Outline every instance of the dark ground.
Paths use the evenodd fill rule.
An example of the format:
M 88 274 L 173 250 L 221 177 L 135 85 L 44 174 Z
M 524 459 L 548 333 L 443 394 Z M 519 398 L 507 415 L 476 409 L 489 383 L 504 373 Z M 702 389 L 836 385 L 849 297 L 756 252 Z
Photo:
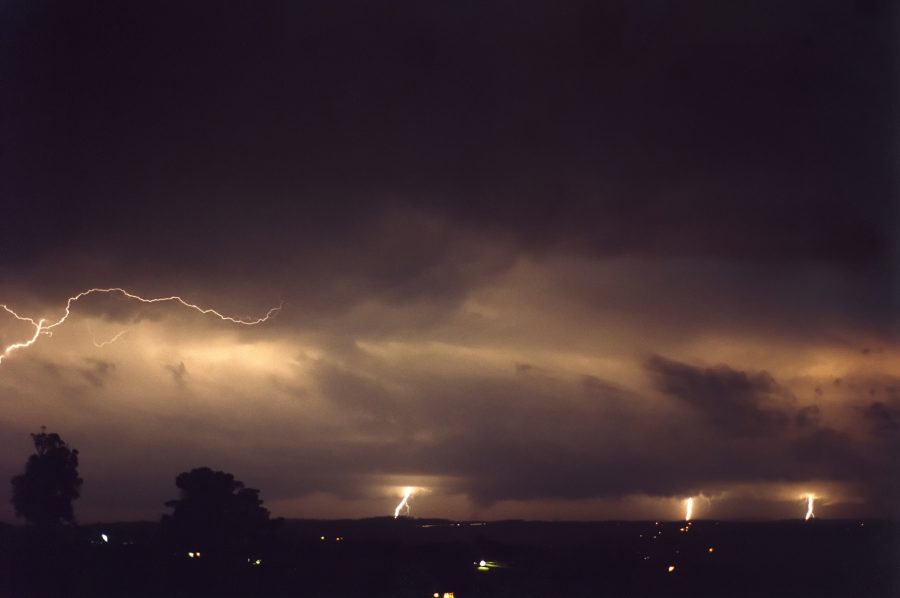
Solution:
M 434 593 L 455 592 L 455 598 L 518 596 L 575 597 L 681 596 L 700 597 L 900 597 L 900 524 L 880 521 L 798 521 L 754 523 L 697 521 L 684 533 L 682 522 L 604 522 L 594 523 L 500 522 L 477 524 L 443 521 L 382 518 L 338 521 L 286 520 L 272 542 L 260 553 L 221 558 L 209 553 L 196 558 L 170 552 L 161 546 L 156 523 L 131 523 L 85 526 L 50 536 L 19 526 L 0 526 L 0 596 L 326 596 L 431 597 Z M 475 563 L 482 560 L 498 565 L 480 571 Z M 99 534 L 106 533 L 110 542 L 103 543 Z

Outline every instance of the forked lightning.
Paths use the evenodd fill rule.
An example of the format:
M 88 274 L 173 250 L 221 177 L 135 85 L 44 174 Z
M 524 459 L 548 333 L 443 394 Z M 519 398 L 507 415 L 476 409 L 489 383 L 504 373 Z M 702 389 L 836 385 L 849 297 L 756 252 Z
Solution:
M 151 298 L 145 298 L 130 292 L 122 288 L 93 288 L 81 292 L 67 299 L 63 314 L 59 319 L 52 321 L 42 318 L 37 320 L 19 314 L 5 304 L 0 304 L 1 308 L 19 321 L 26 322 L 33 326 L 34 331 L 30 338 L 7 346 L 0 353 L 0 362 L 14 352 L 31 346 L 43 335 L 52 336 L 52 330 L 62 325 L 69 317 L 74 303 L 91 294 L 119 294 L 126 298 L 146 303 L 177 302 L 204 315 L 212 315 L 224 321 L 247 326 L 252 326 L 260 324 L 266 321 L 275 313 L 281 309 L 281 305 L 269 309 L 264 316 L 253 319 L 244 319 L 225 315 L 212 308 L 205 308 L 189 302 L 178 296 Z M 95 340 L 95 345 L 101 346 L 118 339 L 125 331 L 110 341 L 98 344 Z
M 409 500 L 415 492 L 417 488 L 409 487 L 405 487 L 404 490 L 404 494 L 401 501 L 397 506 L 394 511 L 394 517 L 396 520 L 399 516 L 402 510 L 406 509 L 406 514 L 409 515 L 410 509 Z

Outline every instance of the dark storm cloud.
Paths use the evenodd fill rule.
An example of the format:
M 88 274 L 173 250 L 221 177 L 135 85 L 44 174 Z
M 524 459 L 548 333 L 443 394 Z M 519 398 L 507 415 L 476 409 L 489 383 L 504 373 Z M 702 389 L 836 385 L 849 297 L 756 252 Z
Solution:
M 779 387 L 768 373 L 749 374 L 723 366 L 712 368 L 697 368 L 656 356 L 649 361 L 648 368 L 658 379 L 661 390 L 691 406 L 718 428 L 727 433 L 767 436 L 776 435 L 785 429 L 789 419 L 780 404 L 792 399 L 789 393 Z
M 795 417 L 795 424 L 800 428 L 810 427 L 818 425 L 821 419 L 821 409 L 816 405 L 811 405 L 799 409 Z M 816 391 L 821 391 L 817 387 Z M 822 394 L 820 392 L 816 394 Z
M 67 356 L 64 335 L 39 339 L 56 360 L 29 362 L 22 352 L 20 379 L 0 381 L 21 425 L 45 411 L 81 434 L 82 455 L 103 455 L 94 476 L 133 478 L 127 460 L 160 443 L 145 473 L 168 489 L 176 471 L 204 464 L 230 470 L 271 497 L 290 498 L 322 492 L 363 497 L 372 476 L 432 475 L 482 505 L 507 499 L 676 496 L 743 483 L 848 481 L 877 496 L 890 469 L 898 415 L 895 380 L 866 373 L 835 384 L 816 378 L 815 405 L 770 366 L 717 357 L 716 347 L 745 342 L 758 361 L 773 351 L 813 371 L 842 371 L 825 351 L 839 345 L 886 372 L 898 337 L 896 161 L 897 61 L 896 9 L 888 3 L 829 1 L 679 4 L 664 2 L 372 3 L 352 1 L 316 3 L 103 3 L 84 6 L 18 2 L 0 6 L 0 222 L 0 302 L 48 310 L 87 286 L 124 286 L 148 296 L 178 295 L 229 314 L 254 316 L 284 299 L 284 309 L 264 327 L 235 329 L 186 311 L 97 296 L 78 303 L 74 320 L 136 330 L 108 349 L 114 361 Z M 102 428 L 112 421 L 126 450 L 113 454 Z M 132 480 L 136 502 L 150 482 Z M 113 482 L 96 490 L 110 504 Z
M 114 363 L 102 360 L 94 359 L 85 359 L 85 361 L 90 367 L 81 369 L 80 373 L 90 384 L 97 388 L 102 388 L 105 384 L 108 378 L 113 375 L 116 367 Z
M 215 464 L 264 489 L 268 500 L 290 499 L 324 491 L 346 498 L 367 498 L 372 481 L 380 475 L 427 475 L 443 480 L 441 490 L 465 493 L 479 507 L 505 500 L 578 499 L 646 494 L 665 497 L 717 492 L 732 484 L 802 482 L 819 479 L 852 483 L 889 513 L 891 490 L 881 482 L 890 470 L 888 447 L 832 429 L 810 416 L 800 425 L 802 412 L 774 377 L 729 366 L 701 367 L 657 357 L 646 365 L 666 393 L 662 398 L 628 390 L 621 384 L 595 376 L 569 377 L 550 367 L 518 372 L 513 363 L 502 377 L 480 373 L 442 374 L 416 360 L 390 366 L 373 359 L 344 358 L 341 365 L 321 356 L 312 366 L 306 385 L 319 390 L 326 406 L 339 416 L 333 419 L 323 415 L 308 392 L 290 388 L 290 406 L 264 385 L 250 386 L 251 402 L 241 395 L 232 401 L 220 388 L 203 407 L 200 394 L 151 398 L 161 390 L 113 381 L 103 397 L 83 395 L 76 406 L 69 398 L 51 411 L 73 431 L 81 414 L 109 408 L 111 392 L 130 414 L 116 414 L 115 436 L 101 433 L 109 424 L 109 418 L 85 419 L 76 440 L 92 469 L 98 498 L 109 495 L 108 479 L 128 484 L 135 474 L 126 465 L 128 458 L 152 447 L 155 456 L 142 469 L 133 489 L 154 487 L 146 496 L 135 496 L 134 503 L 156 513 L 175 472 L 201 464 Z M 753 429 L 720 424 L 720 408 L 747 417 Z M 37 386 L 29 391 L 39 413 L 52 405 Z M 774 424 L 757 412 L 774 409 L 796 425 Z M 107 458 L 106 442 L 122 442 L 115 459 Z M 866 425 L 869 410 L 861 410 L 858 423 Z M 725 407 L 711 405 L 715 394 Z M 273 389 L 284 384 L 271 380 Z
M 861 403 L 867 405 L 873 402 L 879 402 L 889 404 L 895 404 L 900 398 L 900 379 L 891 372 L 879 373 L 868 373 L 849 376 L 833 380 L 833 388 L 823 390 L 824 395 L 835 393 L 851 398 L 857 403 Z
M 428 393 L 442 395 L 432 403 L 410 406 L 409 416 L 429 422 L 421 428 L 443 431 L 433 443 L 410 443 L 408 452 L 392 455 L 399 462 L 412 462 L 411 470 L 457 476 L 458 488 L 484 504 L 506 499 L 580 498 L 648 493 L 660 496 L 687 495 L 715 491 L 735 482 L 772 483 L 818 479 L 849 481 L 868 493 L 870 482 L 886 472 L 876 452 L 848 435 L 811 420 L 808 409 L 799 411 L 769 375 L 745 372 L 724 366 L 702 369 L 657 357 L 647 365 L 654 377 L 666 376 L 665 391 L 708 417 L 698 427 L 692 413 L 655 409 L 656 416 L 647 417 L 647 397 L 627 393 L 602 380 L 588 379 L 583 392 L 606 400 L 592 402 L 572 401 L 573 388 L 559 380 L 538 388 L 512 379 L 507 382 L 472 380 L 452 392 L 438 385 Z M 789 418 L 805 411 L 807 416 L 803 426 L 791 427 Z M 466 397 L 465 387 L 477 388 L 477 396 Z M 540 421 L 540 429 L 530 423 Z
M 656 356 L 647 364 L 663 391 L 695 408 L 714 428 L 709 430 L 693 428 L 691 432 L 706 441 L 709 452 L 728 453 L 724 460 L 718 462 L 723 468 L 701 456 L 713 477 L 737 475 L 736 479 L 796 480 L 821 479 L 850 481 L 874 504 L 885 504 L 886 496 L 894 496 L 893 491 L 885 493 L 881 479 L 892 474 L 893 466 L 883 447 L 872 441 L 866 429 L 870 426 L 882 432 L 895 423 L 883 404 L 873 403 L 863 412 L 863 417 L 851 422 L 857 436 L 832 428 L 822 423 L 823 408 L 812 404 L 796 410 L 796 399 L 765 372 L 749 373 L 722 365 L 714 367 L 695 367 Z M 788 426 L 792 418 L 794 427 Z
M 166 365 L 165 368 L 171 375 L 176 385 L 181 386 L 186 385 L 188 374 L 187 369 L 183 361 L 176 364 Z
M 648 6 L 639 12 L 615 3 L 576 3 L 563 9 L 535 3 L 473 7 L 411 3 L 380 7 L 352 2 L 257 7 L 139 4 L 71 8 L 12 3 L 4 9 L 3 125 L 12 148 L 1 161 L 4 203 L 17 226 L 3 236 L 4 266 L 16 270 L 37 260 L 64 261 L 71 252 L 120 258 L 141 269 L 203 280 L 238 274 L 278 272 L 284 254 L 305 254 L 323 268 L 352 268 L 352 261 L 325 249 L 364 242 L 368 223 L 390 209 L 416 209 L 457 226 L 510 235 L 528 251 L 564 243 L 597 254 L 697 254 L 761 259 L 810 259 L 877 266 L 889 254 L 894 140 L 883 124 L 895 116 L 894 56 L 888 21 L 840 2 L 774 3 L 768 9 Z M 427 253 L 400 276 L 405 280 L 428 269 L 435 259 Z
M 400 408 L 392 398 L 387 390 L 376 380 L 367 379 L 350 371 L 331 364 L 321 363 L 315 367 L 313 375 L 325 399 L 331 401 L 336 408 L 346 413 L 347 417 L 363 417 L 389 421 L 396 419 L 396 412 Z
M 871 403 L 865 411 L 865 417 L 874 432 L 879 435 L 889 436 L 894 435 L 895 439 L 900 429 L 900 409 L 892 409 L 882 402 L 877 401 Z

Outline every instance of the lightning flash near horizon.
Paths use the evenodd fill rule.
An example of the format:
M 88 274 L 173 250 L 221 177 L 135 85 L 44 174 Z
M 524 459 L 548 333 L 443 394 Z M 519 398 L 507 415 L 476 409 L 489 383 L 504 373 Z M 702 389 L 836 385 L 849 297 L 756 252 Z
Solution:
M 224 321 L 247 326 L 253 326 L 265 322 L 275 313 L 281 309 L 282 305 L 269 309 L 264 316 L 253 319 L 244 319 L 225 315 L 212 308 L 205 308 L 189 302 L 178 296 L 151 298 L 145 298 L 118 287 L 112 288 L 92 288 L 81 292 L 67 299 L 63 314 L 57 320 L 50 323 L 44 318 L 36 320 L 19 314 L 5 304 L 0 304 L 1 308 L 19 321 L 26 322 L 34 327 L 34 332 L 31 338 L 8 345 L 0 351 L 0 362 L 14 352 L 34 345 L 41 335 L 52 336 L 52 329 L 61 326 L 70 317 L 73 304 L 86 296 L 99 293 L 108 294 L 119 294 L 126 298 L 146 303 L 177 302 L 204 315 L 212 315 Z M 100 347 L 119 339 L 126 331 L 122 331 L 111 340 L 98 344 L 95 339 L 94 344 Z
M 807 494 L 807 511 L 804 519 L 808 520 L 815 517 L 814 512 L 814 498 L 815 498 L 813 494 Z
M 404 490 L 404 494 L 401 501 L 397 506 L 394 511 L 394 518 L 397 519 L 404 508 L 406 509 L 406 514 L 409 515 L 410 511 L 409 499 L 413 496 L 417 489 L 414 487 L 405 487 Z
M 693 496 L 685 500 L 685 521 L 690 522 L 692 518 L 693 514 L 693 505 L 694 501 Z

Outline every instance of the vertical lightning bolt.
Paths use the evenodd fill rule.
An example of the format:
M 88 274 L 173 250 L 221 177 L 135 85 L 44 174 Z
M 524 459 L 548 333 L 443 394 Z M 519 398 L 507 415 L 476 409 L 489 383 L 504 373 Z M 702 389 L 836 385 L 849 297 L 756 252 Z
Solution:
M 813 494 L 807 494 L 807 511 L 804 519 L 808 520 L 815 517 L 814 512 L 814 498 L 815 498 Z
M 693 514 L 693 505 L 694 501 L 693 496 L 685 500 L 685 521 L 690 522 L 692 518 Z
M 0 351 L 0 365 L 3 360 L 14 352 L 32 346 L 43 335 L 52 336 L 52 330 L 66 322 L 71 313 L 72 305 L 84 297 L 94 294 L 119 294 L 125 298 L 134 300 L 144 303 L 153 303 L 170 302 L 179 303 L 204 315 L 212 315 L 224 321 L 247 326 L 253 326 L 266 321 L 275 313 L 281 309 L 281 305 L 269 309 L 264 316 L 253 319 L 244 319 L 226 315 L 210 308 L 205 308 L 189 302 L 178 296 L 151 298 L 145 298 L 121 288 L 94 288 L 83 291 L 67 299 L 63 313 L 56 321 L 49 321 L 45 319 L 36 320 L 20 315 L 5 304 L 0 304 L 0 308 L 20 321 L 29 323 L 34 329 L 33 335 L 27 339 L 7 346 Z M 108 343 L 117 340 L 124 332 Z
M 401 511 L 405 508 L 408 516 L 410 512 L 409 498 L 410 499 L 417 489 L 413 487 L 406 487 L 401 501 L 397 506 L 394 511 L 394 517 L 396 520 L 399 516 Z

